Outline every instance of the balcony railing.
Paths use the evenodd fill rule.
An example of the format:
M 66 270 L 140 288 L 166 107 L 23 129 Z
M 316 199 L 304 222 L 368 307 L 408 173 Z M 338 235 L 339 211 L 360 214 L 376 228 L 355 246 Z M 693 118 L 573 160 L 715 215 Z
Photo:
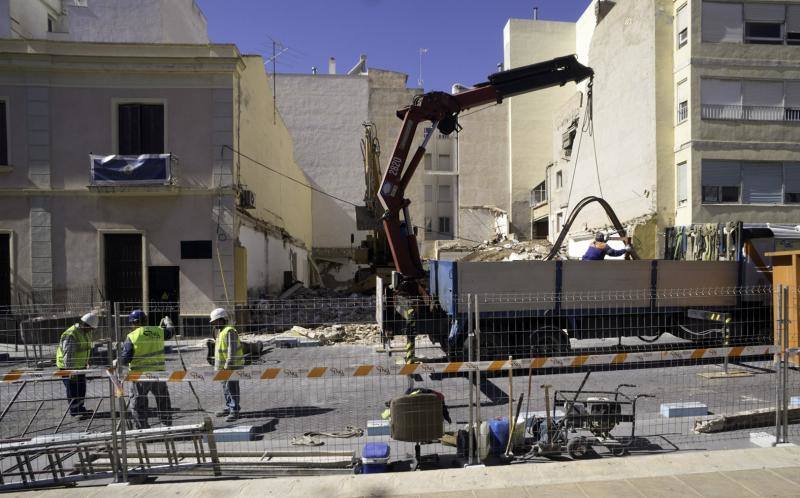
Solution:
M 762 106 L 725 105 L 705 104 L 701 104 L 701 119 L 718 120 L 770 121 L 800 122 L 800 108 L 784 107 Z

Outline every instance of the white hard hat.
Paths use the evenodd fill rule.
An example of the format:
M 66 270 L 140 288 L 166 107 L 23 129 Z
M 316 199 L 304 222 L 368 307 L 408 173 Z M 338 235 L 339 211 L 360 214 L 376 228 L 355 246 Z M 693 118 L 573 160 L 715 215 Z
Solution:
M 210 322 L 213 322 L 219 319 L 226 319 L 227 321 L 228 315 L 224 308 L 215 308 L 210 314 Z
M 81 317 L 81 321 L 93 329 L 97 328 L 99 320 L 97 314 L 93 312 L 89 312 Z

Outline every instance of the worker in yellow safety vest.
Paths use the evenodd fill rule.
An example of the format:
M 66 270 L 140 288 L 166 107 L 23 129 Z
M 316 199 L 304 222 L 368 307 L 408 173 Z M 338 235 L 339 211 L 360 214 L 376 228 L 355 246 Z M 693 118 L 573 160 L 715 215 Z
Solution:
M 92 331 L 98 327 L 98 317 L 94 312 L 83 314 L 79 323 L 74 324 L 62 333 L 56 352 L 56 366 L 62 370 L 83 370 L 88 368 L 92 349 Z M 88 418 L 92 412 L 84 407 L 84 402 L 87 384 L 86 375 L 82 374 L 74 374 L 62 379 L 66 389 L 66 395 L 69 405 L 69 412 L 71 416 L 83 419 Z
M 171 339 L 173 332 L 173 328 L 168 320 L 163 320 L 161 326 L 146 326 L 147 316 L 142 310 L 135 310 L 128 316 L 128 323 L 135 328 L 127 336 L 121 356 L 122 364 L 128 366 L 130 373 L 139 373 L 166 371 L 164 347 L 165 340 Z M 148 415 L 148 394 L 152 393 L 155 398 L 159 418 L 164 426 L 172 426 L 172 410 L 170 397 L 167 385 L 165 381 L 142 380 L 133 382 L 131 402 L 135 425 L 140 429 L 149 428 Z
M 216 308 L 210 314 L 210 323 L 214 329 L 216 339 L 214 361 L 215 371 L 241 369 L 244 365 L 244 354 L 237 330 L 232 326 L 228 324 L 228 314 L 224 308 Z M 238 380 L 225 380 L 222 385 L 226 408 L 216 413 L 218 417 L 226 416 L 226 422 L 233 422 L 239 418 L 240 406 L 240 386 Z

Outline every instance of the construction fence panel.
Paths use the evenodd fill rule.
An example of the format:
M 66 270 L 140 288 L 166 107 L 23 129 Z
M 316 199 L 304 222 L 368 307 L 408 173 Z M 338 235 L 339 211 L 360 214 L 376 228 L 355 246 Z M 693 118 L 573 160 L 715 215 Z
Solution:
M 3 443 L 30 443 L 35 436 L 96 437 L 85 454 L 99 474 L 119 470 L 117 478 L 160 473 L 242 476 L 353 472 L 353 464 L 366 456 L 366 472 L 382 468 L 386 444 L 394 470 L 462 465 L 472 450 L 480 459 L 531 458 L 564 453 L 579 458 L 588 454 L 615 455 L 683 450 L 745 447 L 775 441 L 777 407 L 799 393 L 796 367 L 776 363 L 778 318 L 788 315 L 798 297 L 777 309 L 772 288 L 713 288 L 696 289 L 605 290 L 587 293 L 495 294 L 452 296 L 445 307 L 435 306 L 440 298 L 408 300 L 356 295 L 345 297 L 306 294 L 242 304 L 161 303 L 148 309 L 148 324 L 158 325 L 164 316 L 171 316 L 174 334 L 164 342 L 165 371 L 136 373 L 125 367 L 107 370 L 109 350 L 87 375 L 86 408 L 97 413 L 90 420 L 68 415 L 65 383 L 52 366 L 58 332 L 90 306 L 17 311 L 20 321 L 40 327 L 16 352 L 9 344 L 0 391 L 4 416 L 0 429 Z M 208 315 L 215 306 L 226 308 L 242 342 L 244 365 L 230 370 L 214 369 L 217 331 L 209 324 Z M 134 329 L 122 311 L 137 307 L 132 303 L 102 306 L 98 338 L 112 340 L 110 352 L 119 361 L 128 334 Z M 89 468 L 78 452 L 65 460 L 79 474 Z M 226 415 L 226 391 L 240 403 L 236 418 Z M 785 433 L 788 440 L 798 437 L 791 413 Z M 1 462 L 3 473 L 19 463 L 10 458 Z M 43 472 L 53 472 L 46 458 L 37 464 Z M 473 438 L 464 430 L 474 426 Z

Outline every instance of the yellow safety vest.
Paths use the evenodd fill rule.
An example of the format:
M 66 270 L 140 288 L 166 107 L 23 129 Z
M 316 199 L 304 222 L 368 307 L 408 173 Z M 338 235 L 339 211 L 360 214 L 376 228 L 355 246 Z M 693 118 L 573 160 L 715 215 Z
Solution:
M 128 335 L 134 347 L 134 355 L 129 365 L 129 369 L 136 372 L 165 371 L 164 338 L 164 331 L 161 327 L 151 326 L 138 327 Z
M 242 344 L 239 339 L 238 334 L 235 328 L 231 326 L 226 326 L 219 334 L 216 342 L 215 355 L 215 369 L 220 370 L 224 369 L 228 358 L 228 334 L 232 332 L 235 334 L 238 355 L 232 357 L 229 366 L 233 368 L 244 366 L 244 358 Z
M 58 368 L 63 369 L 69 368 L 78 369 L 83 369 L 87 368 L 90 356 L 92 344 L 91 337 L 91 332 L 81 329 L 79 325 L 75 324 L 63 332 L 57 348 L 56 357 L 56 364 Z M 71 336 L 75 340 L 76 348 L 72 356 L 73 360 L 71 365 L 64 364 L 64 352 L 61 347 L 61 343 L 65 336 Z

